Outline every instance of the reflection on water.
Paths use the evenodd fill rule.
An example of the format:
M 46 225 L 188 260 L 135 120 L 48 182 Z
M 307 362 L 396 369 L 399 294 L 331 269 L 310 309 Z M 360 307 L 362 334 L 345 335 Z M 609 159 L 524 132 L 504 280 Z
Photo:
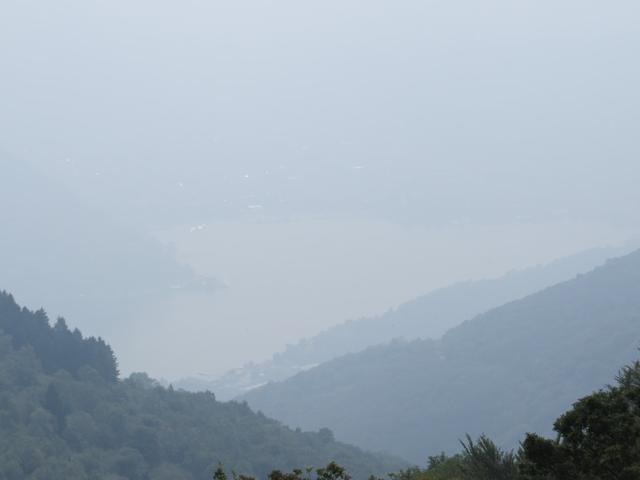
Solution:
M 460 280 L 498 276 L 509 270 L 546 262 L 593 246 L 621 243 L 630 233 L 601 225 L 578 223 L 517 224 L 486 226 L 460 225 L 437 229 L 418 228 L 378 222 L 332 220 L 283 223 L 251 222 L 203 223 L 201 228 L 182 227 L 159 235 L 162 240 L 174 244 L 180 259 L 195 268 L 198 273 L 217 277 L 228 286 L 211 294 L 179 291 L 165 298 L 146 303 L 128 313 L 127 328 L 113 333 L 111 340 L 120 358 L 122 371 L 145 370 L 158 377 L 171 378 L 198 374 L 215 375 L 248 362 L 265 359 L 284 346 L 346 319 L 375 314 L 435 288 Z

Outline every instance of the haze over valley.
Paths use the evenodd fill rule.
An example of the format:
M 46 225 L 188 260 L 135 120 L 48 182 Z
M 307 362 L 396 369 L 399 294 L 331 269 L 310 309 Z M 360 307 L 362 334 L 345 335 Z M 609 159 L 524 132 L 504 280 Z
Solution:
M 186 0 L 4 0 L 0 12 L 0 480 L 356 480 L 637 480 L 640 469 L 640 382 L 640 253 L 640 115 L 640 3 L 628 0 L 608 4 L 594 0 L 539 1 L 327 0 L 322 2 Z

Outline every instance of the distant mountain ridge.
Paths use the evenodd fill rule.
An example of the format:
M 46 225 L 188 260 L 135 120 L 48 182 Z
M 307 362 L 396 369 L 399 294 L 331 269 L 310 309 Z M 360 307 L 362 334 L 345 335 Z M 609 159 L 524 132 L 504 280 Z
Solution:
M 212 390 L 219 398 L 230 399 L 273 381 L 282 381 L 300 372 L 343 355 L 360 351 L 368 347 L 389 342 L 393 339 L 438 339 L 449 329 L 479 314 L 562 281 L 568 280 L 603 263 L 609 258 L 625 254 L 632 250 L 631 246 L 595 248 L 556 260 L 548 264 L 511 272 L 499 278 L 463 282 L 439 289 L 405 303 L 379 316 L 347 321 L 330 328 L 311 338 L 289 346 L 266 362 L 248 365 L 231 371 L 216 379 L 188 378 L 173 382 L 175 386 L 191 391 Z
M 442 450 L 454 451 L 465 432 L 474 436 L 485 432 L 507 448 L 513 448 L 526 431 L 548 434 L 551 422 L 577 398 L 605 385 L 621 366 L 636 358 L 640 340 L 640 251 L 612 260 L 593 271 L 489 311 L 452 329 L 440 340 L 397 341 L 338 358 L 278 383 L 272 383 L 249 392 L 242 397 L 253 407 L 290 425 L 305 428 L 330 427 L 340 437 L 366 448 L 383 449 L 417 462 Z

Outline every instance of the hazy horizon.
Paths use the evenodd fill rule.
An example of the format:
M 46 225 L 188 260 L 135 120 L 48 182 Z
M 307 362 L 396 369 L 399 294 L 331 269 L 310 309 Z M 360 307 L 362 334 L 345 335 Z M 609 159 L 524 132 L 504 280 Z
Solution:
M 0 286 L 29 304 L 66 317 L 88 334 L 104 335 L 119 352 L 122 371 L 145 370 L 159 377 L 221 372 L 247 362 L 263 360 L 289 344 L 350 318 L 378 314 L 416 296 L 457 281 L 491 277 L 598 246 L 620 244 L 639 234 L 638 145 L 640 64 L 636 60 L 638 4 L 627 0 L 608 6 L 596 1 L 451 2 L 410 0 L 392 5 L 384 1 L 264 2 L 78 1 L 43 2 L 7 0 L 0 9 L 0 50 L 5 66 L 0 83 L 5 96 L 0 114 L 0 148 L 13 163 L 23 163 L 67 196 L 57 211 L 83 210 L 62 229 L 10 223 Z M 191 282 L 180 265 L 229 285 L 215 294 L 166 292 L 178 282 Z M 38 234 L 59 247 L 30 256 Z M 120 286 L 114 261 L 131 268 Z M 61 257 L 83 251 L 67 272 Z M 7 216 L 28 207 L 13 204 L 4 199 Z M 48 194 L 36 199 L 56 207 Z M 34 242 L 21 242 L 22 227 Z M 127 298 L 114 307 L 107 298 Z

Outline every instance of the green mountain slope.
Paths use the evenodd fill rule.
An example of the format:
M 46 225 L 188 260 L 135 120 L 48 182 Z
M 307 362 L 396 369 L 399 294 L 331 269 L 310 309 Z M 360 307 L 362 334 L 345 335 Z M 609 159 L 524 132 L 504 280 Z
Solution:
M 252 411 L 243 403 L 219 403 L 211 393 L 194 394 L 163 388 L 144 374 L 135 374 L 123 381 L 117 379 L 117 365 L 109 347 L 99 339 L 85 338 L 78 331 L 70 332 L 61 320 L 51 328 L 44 312 L 32 312 L 18 307 L 10 295 L 0 292 L 0 480 L 32 479 L 61 480 L 105 479 L 156 480 L 209 479 L 219 461 L 230 469 L 263 477 L 273 469 L 289 469 L 306 465 L 322 466 L 333 460 L 345 465 L 359 478 L 394 471 L 403 466 L 403 462 L 386 456 L 370 454 L 351 446 L 335 441 L 331 432 L 326 429 L 317 433 L 295 431 Z
M 299 374 L 281 383 L 270 384 L 244 395 L 251 406 L 292 426 L 307 428 L 330 427 L 341 438 L 367 448 L 384 449 L 418 462 L 442 450 L 454 451 L 465 432 L 475 436 L 485 432 L 503 446 L 514 447 L 526 431 L 548 433 L 553 420 L 577 398 L 605 384 L 616 372 L 619 367 L 635 358 L 640 341 L 640 250 L 611 262 L 591 272 L 483 314 L 450 331 L 439 341 L 394 342 L 340 358 Z

